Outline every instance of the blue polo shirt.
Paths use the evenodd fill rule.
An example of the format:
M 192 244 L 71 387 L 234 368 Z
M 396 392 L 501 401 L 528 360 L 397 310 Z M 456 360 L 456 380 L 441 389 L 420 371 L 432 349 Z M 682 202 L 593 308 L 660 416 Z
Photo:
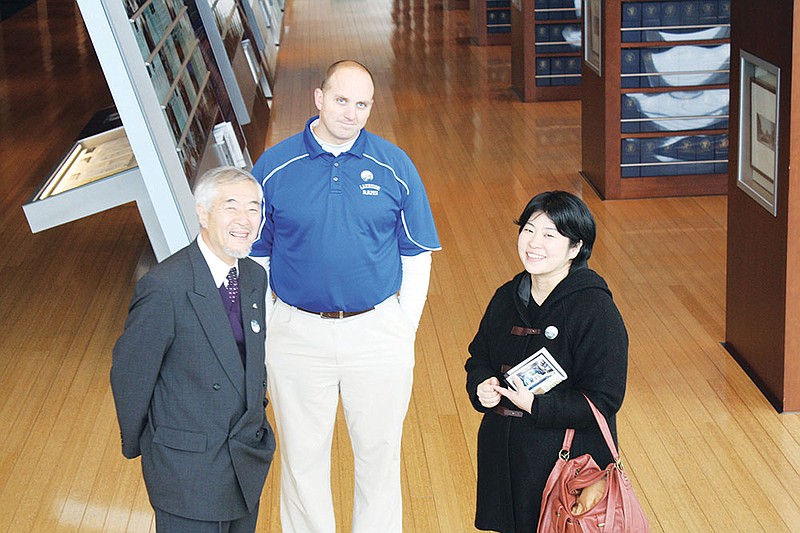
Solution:
M 373 307 L 399 290 L 402 278 L 400 256 L 438 250 L 440 246 L 428 199 L 420 177 L 410 158 L 400 148 L 363 129 L 350 150 L 336 157 L 322 149 L 309 128 L 315 117 L 308 121 L 303 131 L 268 149 L 257 161 L 252 172 L 264 188 L 264 214 L 258 240 L 254 243 L 251 255 L 258 257 L 270 256 L 270 287 L 283 302 L 311 311 L 359 311 Z

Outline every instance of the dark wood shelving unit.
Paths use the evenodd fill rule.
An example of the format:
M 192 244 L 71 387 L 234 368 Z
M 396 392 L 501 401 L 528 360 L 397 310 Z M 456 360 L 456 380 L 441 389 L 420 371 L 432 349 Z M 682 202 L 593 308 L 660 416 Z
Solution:
M 509 45 L 511 41 L 511 0 L 469 0 L 471 24 L 471 43 L 481 46 L 492 45 Z
M 573 3 L 560 0 L 523 0 L 512 2 L 511 13 L 512 32 L 511 45 L 512 88 L 522 101 L 535 101 L 572 100 L 579 99 L 581 94 L 580 86 L 582 57 L 580 44 L 582 21 Z
M 584 62 L 582 73 L 582 174 L 604 199 L 612 199 L 723 194 L 727 192 L 730 61 L 730 0 L 691 0 L 671 1 L 651 0 L 603 2 L 600 30 L 602 63 L 599 73 Z

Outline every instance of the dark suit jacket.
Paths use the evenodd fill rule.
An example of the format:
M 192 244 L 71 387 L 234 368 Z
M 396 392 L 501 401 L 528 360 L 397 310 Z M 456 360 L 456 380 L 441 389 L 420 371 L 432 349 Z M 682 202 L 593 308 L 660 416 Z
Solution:
M 142 455 L 143 474 L 152 506 L 167 512 L 195 520 L 224 521 L 236 519 L 256 509 L 272 459 L 275 447 L 274 435 L 266 418 L 265 309 L 266 274 L 262 267 L 249 259 L 239 259 L 240 296 L 246 348 L 246 372 L 218 290 L 196 241 L 151 269 L 137 284 L 123 333 L 114 347 L 111 374 L 111 382 L 122 439 L 122 454 L 129 459 Z

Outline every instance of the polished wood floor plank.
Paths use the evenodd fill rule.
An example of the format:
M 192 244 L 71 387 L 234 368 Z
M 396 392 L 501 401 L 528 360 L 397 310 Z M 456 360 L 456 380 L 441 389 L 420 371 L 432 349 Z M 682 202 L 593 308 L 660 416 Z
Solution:
M 468 12 L 443 9 L 442 0 L 287 0 L 285 34 L 279 53 L 275 92 L 265 148 L 296 132 L 315 111 L 312 93 L 330 62 L 348 56 L 365 62 L 374 72 L 378 91 L 368 128 L 403 147 L 419 167 L 430 198 L 444 250 L 434 255 L 429 297 L 418 334 L 415 384 L 406 421 L 402 454 L 405 532 L 410 533 L 473 532 L 477 433 L 481 417 L 471 408 L 465 391 L 463 365 L 471 339 L 493 291 L 519 270 L 514 220 L 533 193 L 556 188 L 581 194 L 598 220 L 598 238 L 590 265 L 606 278 L 628 326 L 631 344 L 628 390 L 619 419 L 620 444 L 625 462 L 655 532 L 800 532 L 800 416 L 778 415 L 721 345 L 725 328 L 726 198 L 706 197 L 603 201 L 580 176 L 580 102 L 520 103 L 510 90 L 510 48 L 470 46 Z M 155 532 L 139 462 L 122 459 L 108 378 L 111 348 L 122 327 L 135 278 L 153 260 L 136 207 L 129 205 L 32 235 L 21 209 L 91 115 L 112 101 L 75 3 L 39 0 L 0 25 L 0 253 L 0 272 L 6 283 L 0 298 L 0 422 L 0 531 L 113 532 Z M 353 491 L 352 452 L 341 407 L 333 440 L 331 481 L 338 531 L 349 531 Z M 258 533 L 280 533 L 278 503 L 279 453 L 262 495 Z

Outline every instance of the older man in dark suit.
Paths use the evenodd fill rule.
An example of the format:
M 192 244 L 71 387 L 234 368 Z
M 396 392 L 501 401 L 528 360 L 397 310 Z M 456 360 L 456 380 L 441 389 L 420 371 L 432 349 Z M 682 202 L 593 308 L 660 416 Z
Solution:
M 250 174 L 232 167 L 223 167 L 207 172 L 198 179 L 194 192 L 201 233 L 194 242 L 151 269 L 136 285 L 125 328 L 114 349 L 111 382 L 121 432 L 123 456 L 131 459 L 141 455 L 142 469 L 159 533 L 251 533 L 255 530 L 261 493 L 273 456 L 276 441 L 266 417 L 265 312 L 266 275 L 263 268 L 246 257 L 259 228 L 262 196 L 261 187 Z

